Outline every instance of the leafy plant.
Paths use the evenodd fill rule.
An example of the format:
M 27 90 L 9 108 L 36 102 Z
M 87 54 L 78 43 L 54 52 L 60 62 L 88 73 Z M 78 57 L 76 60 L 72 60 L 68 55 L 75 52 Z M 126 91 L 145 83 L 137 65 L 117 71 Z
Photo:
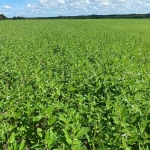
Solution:
M 150 150 L 150 105 L 149 101 L 150 93 L 150 62 L 149 39 L 150 28 L 149 30 L 150 21 L 137 19 L 131 20 L 113 20 L 109 19 L 105 20 L 35 20 L 13 21 L 7 20 L 0 23 L 0 121 L 0 149 L 17 150 L 43 149 L 47 150 L 51 149 L 64 150 L 72 149 L 73 150 L 107 150 L 111 149 L 124 150 Z

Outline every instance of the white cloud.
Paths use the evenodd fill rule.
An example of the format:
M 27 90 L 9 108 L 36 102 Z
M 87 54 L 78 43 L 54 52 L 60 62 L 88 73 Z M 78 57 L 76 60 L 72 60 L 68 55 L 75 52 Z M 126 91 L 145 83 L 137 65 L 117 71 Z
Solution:
M 11 3 L 10 4 L 0 5 L 0 11 L 7 16 L 11 16 L 9 15 L 12 14 L 12 16 L 17 16 L 21 14 L 24 16 L 49 16 L 68 15 L 81 15 L 100 14 L 104 15 L 107 14 L 115 14 L 134 13 L 150 13 L 150 0 L 30 0 L 30 3 L 25 5 L 14 4 L 10 5 Z
M 49 7 L 61 5 L 68 6 L 72 6 L 85 5 L 89 5 L 91 2 L 91 0 L 40 0 L 40 3 L 42 6 Z
M 119 3 L 122 2 L 120 3 L 125 2 L 126 2 L 126 0 L 114 0 Z
M 56 0 L 59 2 L 57 3 L 64 4 L 65 4 L 65 0 Z
M 34 3 L 32 4 L 28 3 L 30 4 L 27 4 L 26 8 L 33 9 L 39 9 L 40 8 L 39 5 Z
M 141 13 L 143 8 L 145 9 L 149 9 L 147 8 L 150 7 L 150 1 L 148 0 L 124 0 L 39 0 L 39 3 L 31 3 L 26 6 L 31 12 L 37 12 L 37 16 L 39 16 L 38 12 L 40 13 L 45 12 L 42 14 L 46 14 L 48 16 L 55 15 L 53 16 L 62 15 L 78 15 L 101 14 L 115 14 L 120 13 L 118 14 L 131 13 Z M 145 10 L 144 13 L 146 12 Z
M 110 6 L 110 2 L 107 0 L 106 1 L 102 1 L 100 4 L 103 6 Z
M 12 7 L 8 5 L 4 5 L 4 8 L 9 9 Z
M 25 7 L 29 8 L 33 8 L 35 6 L 33 4 L 29 4 Z

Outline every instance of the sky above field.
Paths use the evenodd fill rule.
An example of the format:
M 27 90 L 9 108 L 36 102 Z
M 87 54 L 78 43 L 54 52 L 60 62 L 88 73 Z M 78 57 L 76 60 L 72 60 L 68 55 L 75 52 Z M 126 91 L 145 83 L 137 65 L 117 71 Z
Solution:
M 8 17 L 18 16 L 29 17 L 42 17 L 61 16 L 66 16 L 83 15 L 87 15 L 96 14 L 100 15 L 115 14 L 119 14 L 140 13 L 150 13 L 150 0 L 0 0 L 0 13 L 1 13 Z

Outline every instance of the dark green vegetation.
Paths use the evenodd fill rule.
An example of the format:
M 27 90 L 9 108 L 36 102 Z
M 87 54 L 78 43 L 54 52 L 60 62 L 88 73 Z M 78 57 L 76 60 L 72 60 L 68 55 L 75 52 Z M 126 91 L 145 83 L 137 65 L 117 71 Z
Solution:
M 114 14 L 110 15 L 95 15 L 97 14 L 88 15 L 72 16 L 65 16 L 49 17 L 41 17 L 29 18 L 17 16 L 15 16 L 12 18 L 10 19 L 16 20 L 31 19 L 105 19 L 103 18 L 107 19 L 105 18 L 109 19 L 113 19 L 114 17 L 114 19 L 118 18 L 119 19 L 124 18 L 128 19 L 126 18 L 130 19 L 129 18 L 133 19 L 132 18 L 138 19 L 136 18 L 150 18 L 150 14 L 149 13 L 147 14 L 121 14 L 123 15 L 119 14 L 113 15 Z
M 0 20 L 5 20 L 6 18 L 7 17 L 2 14 L 0 14 Z
M 0 116 L 0 149 L 15 150 L 27 150 L 31 149 L 52 150 L 136 150 L 150 150 L 150 20 L 49 20 L 29 21 L 25 21 L 4 21 L 0 22 Z

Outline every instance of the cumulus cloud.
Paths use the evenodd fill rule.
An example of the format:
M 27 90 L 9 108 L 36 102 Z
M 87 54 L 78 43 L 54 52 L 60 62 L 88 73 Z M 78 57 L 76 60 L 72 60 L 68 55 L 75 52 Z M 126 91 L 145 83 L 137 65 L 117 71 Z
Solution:
M 74 6 L 85 5 L 89 5 L 91 2 L 91 0 L 81 0 L 83 1 L 79 0 L 40 0 L 40 4 L 43 6 L 50 7 L 54 6 L 58 6 L 63 5 L 67 7 L 68 6 Z
M 81 15 L 100 14 L 104 15 L 107 14 L 116 14 L 135 13 L 149 13 L 150 7 L 150 0 L 30 0 L 30 3 L 25 5 L 8 5 L 8 4 L 0 6 L 0 9 L 2 12 L 7 11 L 7 14 L 10 14 L 10 12 L 15 13 L 12 15 L 17 15 L 21 13 L 25 16 L 49 16 L 68 15 Z
M 31 3 L 26 6 L 26 8 L 30 9 L 31 11 L 38 10 L 42 12 L 45 12 L 45 14 L 49 14 L 49 16 L 53 14 L 56 16 L 59 14 L 64 15 L 74 15 L 101 14 L 113 14 L 136 13 L 142 13 L 142 10 L 144 14 L 145 13 L 144 9 L 148 9 L 149 6 L 150 8 L 150 1 L 148 0 L 125 0 L 39 0 L 39 3 Z
M 37 9 L 35 10 L 40 9 L 40 6 L 39 5 L 34 3 L 32 4 L 31 5 L 30 3 L 26 5 L 27 10 L 28 9 L 34 10 Z
M 100 5 L 105 6 L 110 6 L 110 2 L 107 0 L 106 1 L 102 1 L 100 4 Z
M 4 8 L 9 9 L 12 7 L 8 5 L 4 5 Z

